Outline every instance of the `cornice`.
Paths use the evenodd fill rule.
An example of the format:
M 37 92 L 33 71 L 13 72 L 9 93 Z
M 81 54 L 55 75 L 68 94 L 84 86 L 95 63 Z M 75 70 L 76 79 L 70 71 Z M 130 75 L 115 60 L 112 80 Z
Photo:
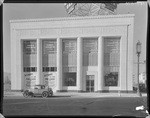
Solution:
M 94 16 L 90 16 L 76 17 L 65 17 L 51 18 L 45 18 L 39 19 L 41 18 L 33 19 L 22 19 L 18 20 L 20 19 L 16 20 L 10 20 L 10 23 L 14 23 L 25 22 L 34 22 L 49 21 L 57 21 L 72 20 L 84 20 L 88 19 L 86 20 L 91 19 L 100 19 L 115 18 L 127 18 L 136 16 L 133 14 L 120 14 L 118 15 L 104 15 Z

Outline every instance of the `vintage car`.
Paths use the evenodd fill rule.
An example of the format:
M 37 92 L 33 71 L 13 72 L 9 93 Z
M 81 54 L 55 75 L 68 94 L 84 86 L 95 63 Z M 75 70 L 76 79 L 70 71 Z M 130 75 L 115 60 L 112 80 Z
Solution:
M 28 97 L 43 96 L 41 97 L 45 98 L 49 96 L 52 96 L 53 94 L 53 92 L 51 88 L 47 86 L 43 85 L 36 85 L 32 88 L 28 89 L 23 92 L 23 96 L 27 98 Z

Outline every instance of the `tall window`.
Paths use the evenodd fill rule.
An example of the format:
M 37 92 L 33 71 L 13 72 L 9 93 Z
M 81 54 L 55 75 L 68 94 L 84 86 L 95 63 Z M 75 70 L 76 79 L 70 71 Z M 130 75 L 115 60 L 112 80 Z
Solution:
M 57 47 L 56 40 L 54 39 L 46 39 L 42 41 L 42 58 L 43 72 L 57 71 Z
M 98 64 L 98 39 L 96 38 L 85 38 L 87 39 L 83 39 L 83 66 L 97 66 Z
M 36 72 L 37 71 L 36 67 L 36 63 L 37 59 L 36 60 L 37 55 L 37 51 L 36 40 L 23 40 L 23 68 L 24 72 Z
M 63 82 L 64 86 L 76 86 L 76 79 L 77 63 L 77 40 L 75 39 L 63 39 L 62 46 L 63 47 L 62 54 L 63 52 L 62 58 L 63 64 L 62 62 L 63 68 Z
M 119 82 L 118 83 L 119 79 L 119 75 L 120 61 L 120 38 L 112 37 L 105 37 L 104 40 L 104 81 L 105 86 L 118 86 Z
M 66 67 L 76 67 L 77 63 L 77 40 L 75 39 L 64 39 L 63 42 L 63 66 Z

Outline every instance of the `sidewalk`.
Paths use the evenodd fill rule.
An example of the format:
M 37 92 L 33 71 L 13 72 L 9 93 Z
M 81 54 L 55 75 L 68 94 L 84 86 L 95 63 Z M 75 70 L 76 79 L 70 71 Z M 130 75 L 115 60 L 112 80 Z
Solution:
M 122 94 L 116 93 L 85 93 L 71 92 L 62 92 L 60 93 L 54 93 L 54 95 L 58 96 L 56 95 L 60 96 L 64 96 L 79 97 L 89 97 L 93 98 L 98 97 L 140 97 L 135 93 L 120 93 Z M 147 94 L 145 93 L 141 95 L 143 96 L 141 97 L 147 97 Z
M 71 92 L 56 92 L 55 91 L 54 96 L 64 96 L 79 97 L 89 97 L 93 98 L 98 97 L 140 97 L 135 93 L 85 93 Z M 22 93 L 23 92 L 4 92 L 4 97 L 9 96 L 23 96 Z M 146 93 L 142 93 L 142 97 L 147 97 L 147 94 Z

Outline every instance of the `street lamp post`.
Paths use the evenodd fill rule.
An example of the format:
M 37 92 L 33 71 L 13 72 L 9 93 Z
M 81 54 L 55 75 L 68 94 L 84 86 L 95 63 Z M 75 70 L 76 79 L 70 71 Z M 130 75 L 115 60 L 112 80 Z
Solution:
M 137 53 L 138 61 L 137 74 L 137 92 L 138 96 L 141 96 L 139 85 L 139 59 L 141 51 L 141 44 L 139 40 L 136 45 L 136 49 Z

